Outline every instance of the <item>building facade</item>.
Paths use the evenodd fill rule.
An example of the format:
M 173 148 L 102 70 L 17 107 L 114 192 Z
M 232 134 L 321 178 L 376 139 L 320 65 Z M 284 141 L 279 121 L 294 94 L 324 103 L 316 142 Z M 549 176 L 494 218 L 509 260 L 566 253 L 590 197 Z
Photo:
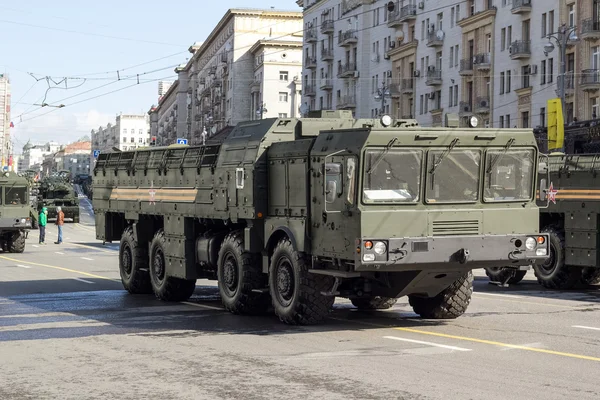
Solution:
M 256 96 L 255 79 L 257 69 L 264 68 L 264 73 L 275 71 L 275 76 L 262 75 L 263 81 L 273 83 L 280 79 L 281 68 L 275 69 L 257 64 L 256 57 L 266 57 L 265 48 L 273 49 L 266 59 L 275 64 L 293 66 L 294 54 L 302 40 L 302 13 L 286 11 L 246 9 L 230 9 L 217 24 L 205 41 L 190 48 L 192 56 L 186 64 L 176 69 L 178 78 L 156 107 L 149 112 L 152 123 L 151 132 L 156 132 L 157 144 L 169 144 L 180 138 L 188 139 L 188 143 L 201 143 L 204 131 L 208 137 L 228 126 L 233 126 L 240 122 L 255 119 L 261 110 L 263 117 L 277 115 L 279 109 L 287 110 L 287 106 L 276 105 L 254 109 L 255 105 L 267 103 Z M 291 98 L 299 105 L 300 90 L 293 83 L 292 67 L 288 71 L 288 104 Z M 301 66 L 296 62 L 298 72 Z M 275 86 L 283 87 L 283 82 Z
M 53 154 L 60 150 L 61 146 L 56 142 L 51 141 L 44 144 L 32 144 L 29 140 L 23 147 L 21 156 L 19 159 L 18 171 L 24 171 L 28 169 L 39 171 L 46 156 Z
M 114 125 L 110 123 L 105 127 L 100 127 L 96 130 L 91 130 L 91 151 L 97 150 L 101 151 L 110 149 L 115 147 L 121 150 L 132 150 L 136 148 L 148 146 L 150 133 L 149 116 L 145 114 L 140 115 L 128 114 L 118 114 Z
M 5 74 L 0 74 L 0 150 L 2 161 L 2 166 L 8 165 L 10 159 L 12 155 L 12 142 L 10 133 L 11 117 L 11 86 L 9 77 Z
M 63 170 L 68 170 L 71 174 L 72 178 L 80 174 L 90 174 L 90 155 L 92 144 L 90 141 L 79 141 L 67 145 L 55 152 L 45 155 L 42 165 L 42 176 L 48 176 L 49 174 Z

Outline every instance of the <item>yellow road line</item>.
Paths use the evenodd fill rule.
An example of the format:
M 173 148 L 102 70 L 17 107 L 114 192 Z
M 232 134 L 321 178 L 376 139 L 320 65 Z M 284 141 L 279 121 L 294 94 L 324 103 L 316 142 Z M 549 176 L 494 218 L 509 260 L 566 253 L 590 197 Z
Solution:
M 118 279 L 114 279 L 81 271 L 55 266 L 27 261 L 19 260 L 3 256 L 0 256 L 0 259 L 3 259 L 20 263 L 25 264 L 44 267 L 78 274 L 99 279 L 114 281 L 119 281 Z
M 550 350 L 510 344 L 494 341 L 461 336 L 426 331 L 408 328 L 394 327 L 395 330 L 420 334 L 440 337 L 459 340 L 491 345 L 534 352 L 554 355 L 571 358 L 593 361 L 600 362 L 600 358 L 596 357 Z

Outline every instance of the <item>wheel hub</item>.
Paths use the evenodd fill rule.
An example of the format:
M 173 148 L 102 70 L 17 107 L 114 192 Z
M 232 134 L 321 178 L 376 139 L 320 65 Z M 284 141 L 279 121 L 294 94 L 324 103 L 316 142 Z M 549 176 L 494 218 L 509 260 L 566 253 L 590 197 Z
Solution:
M 165 272 L 164 258 L 162 252 L 159 250 L 157 250 L 154 255 L 153 262 L 153 266 L 154 275 L 159 282 L 162 282 L 164 278 Z
M 280 303 L 285 306 L 289 305 L 292 301 L 295 289 L 295 283 L 293 271 L 291 264 L 287 258 L 282 258 L 278 264 L 276 276 L 277 296 Z
M 129 276 L 131 274 L 132 270 L 132 261 L 131 250 L 129 246 L 126 244 L 123 248 L 122 256 L 121 257 L 121 261 L 123 268 L 124 272 Z
M 238 265 L 234 255 L 230 253 L 226 255 L 225 260 L 223 266 L 223 275 L 221 278 L 223 282 L 223 288 L 227 295 L 231 297 L 234 296 L 237 291 L 238 281 Z
M 553 272 L 555 268 L 556 260 L 556 252 L 554 246 L 550 245 L 550 253 L 548 259 L 544 261 L 541 265 L 541 269 L 544 274 L 549 274 Z

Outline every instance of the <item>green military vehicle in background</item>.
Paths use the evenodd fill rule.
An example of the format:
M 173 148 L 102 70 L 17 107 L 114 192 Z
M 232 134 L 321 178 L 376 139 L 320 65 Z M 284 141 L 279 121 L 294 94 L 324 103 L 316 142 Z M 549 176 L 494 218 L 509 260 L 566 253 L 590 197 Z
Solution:
M 20 176 L 16 173 L 11 171 L 9 172 L 4 172 L 0 174 L 0 244 L 3 251 L 13 253 L 20 253 L 24 252 L 26 239 L 29 231 L 32 227 L 29 180 L 26 177 Z
M 166 301 L 184 301 L 193 294 L 198 278 L 216 279 L 224 308 L 234 313 L 252 314 L 266 311 L 271 305 L 281 321 L 291 324 L 315 324 L 325 319 L 337 296 L 347 298 L 359 309 L 386 309 L 405 295 L 416 313 L 425 318 L 455 318 L 467 311 L 473 288 L 473 269 L 511 265 L 515 268 L 547 260 L 548 234 L 538 234 L 538 209 L 534 195 L 539 153 L 531 130 L 507 129 L 503 130 L 459 129 L 455 117 L 447 120 L 454 128 L 421 128 L 416 120 L 354 119 L 349 111 L 326 111 L 302 119 L 265 119 L 243 123 L 199 146 L 174 146 L 100 153 L 93 172 L 93 200 L 97 238 L 106 242 L 120 241 L 119 265 L 123 286 L 131 293 L 152 293 Z M 506 187 L 499 178 L 507 167 L 515 170 L 516 185 Z
M 80 222 L 79 198 L 70 181 L 69 175 L 61 171 L 61 172 L 53 174 L 42 179 L 39 186 L 39 192 L 37 204 L 38 213 L 45 206 L 48 210 L 48 220 L 55 219 L 57 215 L 56 208 L 60 206 L 65 216 L 65 220 L 70 219 L 75 223 Z
M 38 206 L 39 184 L 39 180 L 37 178 L 39 177 L 39 173 L 34 170 L 29 169 L 17 174 L 26 178 L 28 182 L 29 186 L 29 197 L 30 201 L 31 209 L 30 213 L 32 222 L 32 229 L 38 229 L 38 221 L 39 217 Z

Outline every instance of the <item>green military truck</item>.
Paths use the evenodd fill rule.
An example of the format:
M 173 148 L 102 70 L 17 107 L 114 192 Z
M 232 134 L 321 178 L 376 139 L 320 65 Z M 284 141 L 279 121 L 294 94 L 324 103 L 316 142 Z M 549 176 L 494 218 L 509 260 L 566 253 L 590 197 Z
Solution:
M 57 218 L 56 208 L 60 206 L 64 214 L 66 220 L 70 219 L 77 224 L 80 220 L 79 198 L 68 178 L 63 175 L 57 174 L 43 178 L 39 187 L 39 194 L 37 203 L 38 213 L 45 206 L 48 210 L 48 220 Z
M 24 252 L 26 239 L 29 231 L 32 227 L 31 210 L 28 179 L 13 172 L 4 172 L 0 174 L 0 244 L 4 252 L 19 253 Z
M 259 313 L 271 307 L 283 322 L 291 324 L 319 323 L 327 316 L 336 296 L 347 298 L 359 309 L 382 309 L 391 307 L 400 296 L 407 296 L 415 312 L 425 318 L 456 318 L 465 312 L 471 299 L 474 268 L 530 265 L 547 259 L 548 236 L 538 233 L 538 207 L 533 196 L 539 155 L 532 131 L 512 129 L 494 131 L 475 129 L 421 128 L 415 120 L 354 119 L 349 111 L 323 111 L 320 115 L 299 119 L 266 119 L 240 123 L 228 133 L 199 146 L 176 146 L 101 153 L 93 171 L 93 200 L 97 238 L 106 242 L 120 241 L 119 264 L 122 283 L 130 293 L 154 293 L 160 300 L 183 301 L 193 294 L 197 278 L 216 279 L 224 308 L 234 313 Z M 519 180 L 516 189 L 505 189 L 496 182 L 502 168 L 513 167 Z

